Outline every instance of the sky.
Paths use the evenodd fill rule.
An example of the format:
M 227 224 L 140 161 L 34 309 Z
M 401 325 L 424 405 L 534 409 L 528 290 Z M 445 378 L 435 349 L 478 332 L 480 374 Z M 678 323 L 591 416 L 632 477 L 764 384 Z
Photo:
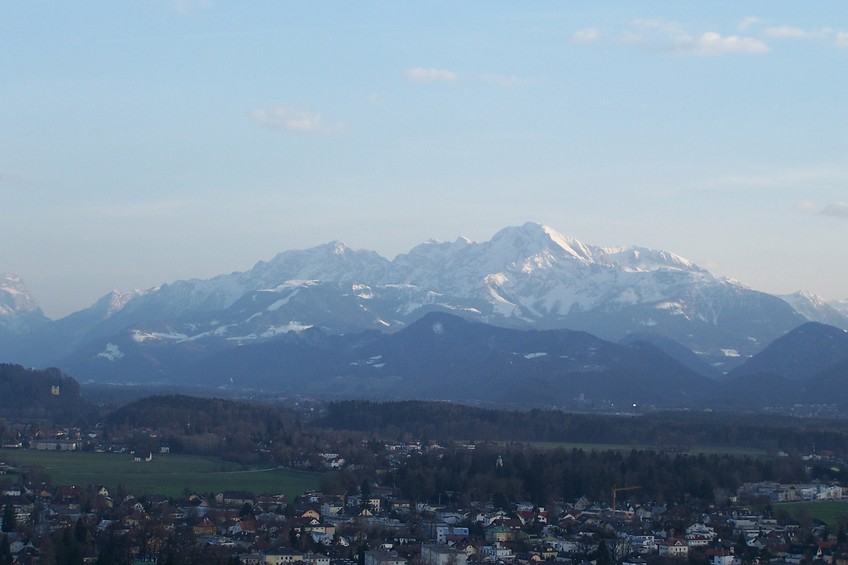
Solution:
M 638 245 L 675 252 L 716 273 L 776 295 L 806 290 L 830 300 L 848 297 L 848 4 L 840 2 L 501 2 L 325 2 L 158 0 L 61 2 L 0 0 L 0 272 L 18 273 L 48 316 L 58 318 L 86 307 L 111 290 L 143 289 L 178 280 L 242 271 L 285 250 L 307 248 L 335 240 L 391 258 L 428 239 L 485 241 L 502 228 L 537 221 L 592 245 Z

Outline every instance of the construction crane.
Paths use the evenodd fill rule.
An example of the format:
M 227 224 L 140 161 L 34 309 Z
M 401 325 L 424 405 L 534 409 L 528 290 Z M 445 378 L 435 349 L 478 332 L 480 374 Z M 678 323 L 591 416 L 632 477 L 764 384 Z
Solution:
M 612 503 L 611 508 L 614 513 L 616 509 L 616 501 L 618 492 L 634 490 L 642 488 L 639 486 L 631 486 L 629 487 L 621 487 L 617 488 L 613 487 L 612 492 Z

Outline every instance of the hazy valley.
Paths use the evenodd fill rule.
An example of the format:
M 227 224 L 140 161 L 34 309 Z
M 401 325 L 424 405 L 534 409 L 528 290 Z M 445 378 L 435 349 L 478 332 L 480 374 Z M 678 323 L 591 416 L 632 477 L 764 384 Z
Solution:
M 59 367 L 82 382 L 183 385 L 293 392 L 323 398 L 431 399 L 498 405 L 620 410 L 636 405 L 647 407 L 761 408 L 797 404 L 843 406 L 848 399 L 841 391 L 848 359 L 847 319 L 839 308 L 805 292 L 779 298 L 722 278 L 672 253 L 636 247 L 603 248 L 585 244 L 537 223 L 501 230 L 489 242 L 475 243 L 461 238 L 452 243 L 427 242 L 390 261 L 370 251 L 354 251 L 337 242 L 302 251 L 286 251 L 248 271 L 202 280 L 179 281 L 144 291 L 112 292 L 90 307 L 55 321 L 45 318 L 19 277 L 4 275 L 0 353 L 7 362 Z

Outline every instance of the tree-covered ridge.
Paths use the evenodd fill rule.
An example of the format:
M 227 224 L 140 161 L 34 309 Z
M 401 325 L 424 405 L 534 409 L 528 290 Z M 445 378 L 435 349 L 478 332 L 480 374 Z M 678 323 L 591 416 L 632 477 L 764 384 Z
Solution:
M 519 445 L 503 446 L 485 444 L 472 451 L 452 450 L 436 454 L 415 456 L 394 472 L 390 479 L 410 499 L 420 501 L 435 501 L 447 491 L 473 499 L 481 496 L 502 502 L 505 508 L 510 501 L 529 500 L 540 506 L 548 506 L 555 500 L 573 500 L 582 496 L 595 500 L 610 502 L 613 488 L 626 486 L 639 487 L 626 496 L 631 500 L 676 503 L 695 498 L 706 503 L 725 498 L 745 482 L 756 481 L 799 482 L 811 478 L 800 458 L 776 458 L 741 456 L 724 454 L 702 455 L 671 454 L 645 450 L 617 451 L 588 451 L 580 449 L 541 450 Z M 814 469 L 817 478 L 827 481 L 836 477 L 827 468 Z
M 114 425 L 128 425 L 142 427 L 181 428 L 188 427 L 199 433 L 241 425 L 253 428 L 259 426 L 270 428 L 299 425 L 297 415 L 290 410 L 276 406 L 262 405 L 217 398 L 204 398 L 182 395 L 164 395 L 147 397 L 117 409 L 108 416 L 107 422 Z
M 459 404 L 415 401 L 383 403 L 364 401 L 341 401 L 328 404 L 325 415 L 313 424 L 338 429 L 355 430 L 393 439 L 401 439 L 405 436 L 443 440 L 563 442 L 596 444 L 600 443 L 655 447 L 659 449 L 688 449 L 699 445 L 745 447 L 774 451 L 809 453 L 817 449 L 831 451 L 840 456 L 848 455 L 848 421 L 758 414 L 679 411 L 624 415 L 612 415 L 569 413 L 552 410 L 508 411 L 464 406 Z
M 217 453 L 237 460 L 289 465 L 295 460 L 310 461 L 310 469 L 323 469 L 320 452 L 335 452 L 354 467 L 322 476 L 324 492 L 339 493 L 352 490 L 366 478 L 373 480 L 380 468 L 381 482 L 396 486 L 407 499 L 434 502 L 449 492 L 458 499 L 498 500 L 503 503 L 529 500 L 543 506 L 553 501 L 581 497 L 609 501 L 613 487 L 636 486 L 640 489 L 628 494 L 629 500 L 677 502 L 692 498 L 707 502 L 734 492 L 744 482 L 766 480 L 784 482 L 846 480 L 848 476 L 830 463 L 812 465 L 797 455 L 813 447 L 845 451 L 847 431 L 842 423 L 758 415 L 672 412 L 638 416 L 609 416 L 537 410 L 527 412 L 490 410 L 447 403 L 415 402 L 341 402 L 328 405 L 323 416 L 307 422 L 300 413 L 282 407 L 175 395 L 145 398 L 117 410 L 106 420 L 114 436 L 138 433 L 138 428 L 154 428 L 160 440 L 182 453 Z M 789 443 L 798 447 L 788 457 L 720 454 L 681 454 L 677 450 L 697 441 L 729 446 L 750 445 L 764 441 L 771 433 L 775 450 Z M 602 450 L 541 447 L 522 441 L 633 444 L 633 449 Z M 403 457 L 387 447 L 398 441 L 410 441 L 422 447 Z M 476 448 L 468 451 L 453 440 L 476 440 Z
M 87 419 L 93 407 L 80 396 L 80 387 L 77 381 L 56 368 L 50 368 L 43 370 L 30 369 L 14 364 L 0 364 L 0 416 L 11 419 L 19 418 L 30 419 L 46 419 L 66 423 L 70 423 Z
M 149 396 L 117 409 L 105 418 L 109 437 L 122 439 L 151 451 L 157 451 L 161 445 L 167 445 L 173 453 L 216 455 L 242 463 L 270 463 L 289 466 L 295 461 L 310 461 L 309 468 L 321 468 L 318 452 L 338 450 L 341 444 L 346 445 L 345 456 L 349 461 L 362 463 L 370 460 L 372 454 L 361 446 L 362 433 L 334 430 L 304 425 L 303 415 L 289 408 L 216 398 L 202 398 L 180 395 Z M 155 430 L 155 437 L 140 433 L 142 429 Z

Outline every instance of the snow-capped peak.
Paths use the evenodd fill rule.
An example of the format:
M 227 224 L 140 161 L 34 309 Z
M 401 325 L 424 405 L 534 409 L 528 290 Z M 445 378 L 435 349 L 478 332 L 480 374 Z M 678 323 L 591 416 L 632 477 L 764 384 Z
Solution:
M 822 297 L 812 292 L 804 290 L 800 290 L 792 294 L 781 297 L 788 300 L 796 299 L 797 300 L 804 300 L 809 302 L 817 306 L 823 306 L 827 304 L 827 301 Z
M 799 291 L 792 294 L 780 296 L 779 297 L 789 304 L 794 309 L 805 317 L 810 320 L 832 325 L 848 330 L 848 319 L 846 319 L 846 313 L 841 311 L 830 304 L 822 297 L 808 291 Z
M 49 323 L 49 319 L 45 317 L 39 306 L 33 298 L 24 284 L 20 276 L 12 273 L 0 274 L 0 335 L 8 333 L 15 334 L 23 334 Z
M 603 254 L 610 263 L 627 270 L 644 271 L 649 271 L 666 268 L 696 271 L 704 271 L 689 260 L 671 252 L 640 247 L 632 246 L 630 247 L 609 247 L 603 248 Z
M 32 297 L 20 276 L 13 273 L 4 273 L 0 275 L 0 314 L 8 314 L 26 312 L 36 312 L 41 310 L 38 305 Z
M 843 299 L 841 300 L 835 300 L 827 303 L 832 307 L 845 316 L 848 316 L 848 299 Z
M 593 259 L 593 253 L 590 247 L 578 240 L 574 238 L 567 237 L 550 227 L 545 225 L 541 225 L 542 230 L 548 237 L 552 241 L 568 253 L 576 258 L 591 262 Z
M 349 248 L 342 242 L 337 240 L 335 240 L 326 244 L 324 247 L 332 251 L 333 254 L 338 255 L 345 255 Z
M 489 247 L 508 253 L 513 253 L 522 258 L 530 257 L 540 253 L 551 252 L 556 256 L 572 258 L 587 264 L 594 262 L 592 249 L 581 241 L 563 235 L 550 227 L 534 222 L 528 222 L 521 226 L 505 228 L 496 233 L 489 242 Z
M 99 299 L 94 307 L 102 314 L 105 319 L 124 308 L 132 299 L 145 294 L 145 291 L 137 290 L 126 291 L 113 290 Z M 156 288 L 151 290 L 155 292 Z

